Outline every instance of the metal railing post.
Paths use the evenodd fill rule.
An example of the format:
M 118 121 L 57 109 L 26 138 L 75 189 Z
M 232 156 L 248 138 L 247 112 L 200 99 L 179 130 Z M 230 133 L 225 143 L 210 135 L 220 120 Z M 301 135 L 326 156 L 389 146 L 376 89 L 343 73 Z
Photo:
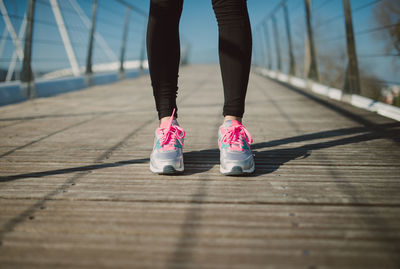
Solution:
M 271 70 L 272 66 L 271 47 L 270 44 L 270 39 L 269 34 L 267 21 L 265 25 L 263 22 L 262 26 L 264 29 L 264 36 L 267 49 L 267 53 L 268 63 L 267 68 L 268 66 L 268 70 Z
M 289 74 L 291 75 L 295 75 L 295 62 L 293 53 L 293 49 L 291 35 L 289 18 L 288 9 L 285 1 L 283 4 L 284 17 L 286 26 L 287 37 L 288 41 L 289 63 Z
M 32 47 L 33 39 L 34 12 L 35 10 L 35 0 L 29 0 L 27 7 L 27 20 L 25 33 L 24 52 L 23 63 L 21 75 L 21 83 L 20 87 L 23 94 L 29 99 L 35 98 L 37 95 L 36 90 L 34 84 L 34 78 L 31 66 Z
M 307 78 L 317 81 L 319 81 L 319 74 L 316 60 L 315 45 L 314 47 L 313 33 L 311 23 L 311 17 L 310 4 L 311 0 L 304 0 L 305 2 L 306 20 L 307 32 L 309 49 L 310 61 L 310 65 L 308 69 L 307 76 Z
M 131 10 L 127 5 L 126 10 L 125 20 L 123 34 L 122 39 L 121 50 L 120 59 L 119 78 L 123 78 L 125 77 L 124 62 L 126 47 L 126 43 L 128 34 L 130 18 L 130 14 Z
M 266 56 L 265 58 L 264 46 L 262 36 L 262 31 L 263 31 L 261 27 L 260 28 L 256 28 L 260 33 L 259 38 L 257 39 L 259 43 L 260 49 L 260 63 L 261 67 L 265 68 L 264 67 L 266 66 L 265 61 Z
M 189 55 L 191 47 L 190 46 L 187 42 L 183 47 L 182 52 L 181 63 L 179 64 L 183 65 L 187 65 L 189 62 Z
M 277 55 L 277 71 L 281 71 L 281 58 L 280 51 L 279 36 L 278 32 L 277 23 L 275 16 L 273 14 L 272 19 L 273 27 L 275 42 L 276 51 Z
M 347 48 L 347 53 L 348 61 L 347 65 L 344 85 L 343 89 L 344 93 L 351 94 L 360 94 L 360 79 L 359 74 L 357 57 L 355 43 L 353 28 L 351 12 L 350 1 L 348 0 L 343 0 L 344 11 L 345 23 L 346 34 Z
M 140 58 L 140 71 L 142 72 L 144 69 L 145 54 L 146 50 L 146 36 L 147 32 L 145 28 L 144 33 L 142 39 L 141 49 Z
M 98 0 L 93 0 L 92 13 L 91 24 L 89 40 L 88 48 L 87 61 L 85 76 L 85 81 L 87 85 L 92 85 L 93 83 L 93 74 L 92 65 L 93 45 L 94 37 L 96 20 L 97 8 Z
M 254 57 L 254 61 L 251 62 L 254 63 L 254 66 L 258 67 L 258 53 L 257 42 L 254 41 L 253 43 L 254 49 L 252 51 L 252 56 Z

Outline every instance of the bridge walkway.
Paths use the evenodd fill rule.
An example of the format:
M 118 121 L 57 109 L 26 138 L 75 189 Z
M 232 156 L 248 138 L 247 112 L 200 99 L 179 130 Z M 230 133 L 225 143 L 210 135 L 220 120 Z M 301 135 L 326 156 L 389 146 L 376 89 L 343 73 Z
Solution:
M 255 139 L 253 146 L 257 167 L 254 175 L 247 177 L 226 177 L 219 174 L 219 153 L 217 147 L 217 129 L 222 120 L 221 111 L 223 97 L 219 68 L 215 66 L 188 66 L 181 69 L 179 103 L 180 124 L 187 132 L 184 151 L 185 173 L 179 176 L 158 176 L 149 172 L 148 163 L 157 122 L 148 75 L 49 98 L 44 98 L 0 108 L 0 263 L 2 268 L 287 268 L 400 268 L 400 168 L 399 123 L 372 113 L 280 84 L 255 74 L 251 74 L 244 123 Z

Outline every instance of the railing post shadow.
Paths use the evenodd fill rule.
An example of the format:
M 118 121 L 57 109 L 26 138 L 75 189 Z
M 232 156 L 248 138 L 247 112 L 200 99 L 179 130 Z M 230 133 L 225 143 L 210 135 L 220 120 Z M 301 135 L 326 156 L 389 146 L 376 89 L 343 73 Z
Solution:
M 88 86 L 93 85 L 93 76 L 92 63 L 93 45 L 95 28 L 96 20 L 97 8 L 98 0 L 93 0 L 92 12 L 92 16 L 90 32 L 88 49 L 87 62 L 85 76 L 85 84 Z
M 128 34 L 130 18 L 131 9 L 127 5 L 126 10 L 125 20 L 123 33 L 122 40 L 121 48 L 120 61 L 120 67 L 119 69 L 118 78 L 121 79 L 125 78 L 125 74 L 124 63 L 125 59 L 126 43 Z
M 35 0 L 29 0 L 27 7 L 27 20 L 25 33 L 24 52 L 23 63 L 21 75 L 21 79 L 20 90 L 23 96 L 25 96 L 29 99 L 32 99 L 38 96 L 36 90 L 34 83 L 34 77 L 31 66 L 32 47 L 33 39 L 32 40 L 33 34 L 34 17 L 35 5 Z
M 355 42 L 353 28 L 351 12 L 350 1 L 348 0 L 343 0 L 344 13 L 345 21 L 346 37 L 347 47 L 347 56 L 348 60 L 343 88 L 343 96 L 345 100 L 347 95 L 356 94 L 360 94 L 360 81 L 357 58 Z

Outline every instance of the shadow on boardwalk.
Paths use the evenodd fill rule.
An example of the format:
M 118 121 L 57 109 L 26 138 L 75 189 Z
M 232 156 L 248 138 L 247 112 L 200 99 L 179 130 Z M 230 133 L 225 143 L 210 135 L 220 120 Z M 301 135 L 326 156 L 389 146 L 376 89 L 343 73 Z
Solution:
M 252 149 L 255 156 L 256 170 L 252 176 L 258 176 L 274 172 L 281 166 L 290 161 L 301 158 L 306 158 L 312 154 L 312 151 L 317 150 L 356 143 L 383 138 L 381 134 L 376 133 L 365 127 L 356 127 L 354 128 L 349 128 L 330 130 L 275 140 L 267 142 L 256 143 L 252 144 Z M 184 153 L 185 165 L 186 165 L 185 174 L 187 175 L 199 173 L 203 173 L 213 168 L 214 166 L 219 164 L 219 149 L 211 149 Z M 297 147 L 281 149 L 267 149 L 272 147 L 320 139 L 324 139 L 349 135 L 353 136 L 317 143 L 311 143 Z M 400 123 L 394 123 L 390 124 L 385 124 L 378 126 L 381 130 L 385 130 L 385 138 L 393 131 L 394 135 L 398 131 L 392 128 L 400 127 Z M 200 160 L 204 164 L 202 168 L 191 169 L 190 164 L 193 162 L 199 163 Z M 256 167 L 262 165 L 267 165 L 269 169 L 261 169 Z
M 326 131 L 292 137 L 266 142 L 256 143 L 252 145 L 253 151 L 255 155 L 256 165 L 256 172 L 250 176 L 258 176 L 274 172 L 286 163 L 299 158 L 306 158 L 312 154 L 312 151 L 382 138 L 382 136 L 365 127 L 358 127 Z M 174 268 L 178 264 L 183 268 L 190 267 L 198 240 L 198 234 L 201 227 L 202 213 L 201 205 L 205 200 L 207 196 L 208 177 L 206 172 L 219 164 L 219 153 L 218 149 L 207 149 L 209 150 L 194 151 L 185 153 L 186 175 L 199 173 L 206 176 L 199 178 L 197 188 L 192 197 L 190 202 L 191 206 L 186 211 L 185 218 L 181 226 L 181 232 L 179 240 L 169 261 L 168 268 Z M 396 229 L 393 225 L 389 224 L 385 218 L 380 216 L 381 214 L 380 209 L 372 206 L 362 198 L 364 194 L 360 194 L 358 188 L 350 183 L 338 184 L 342 181 L 340 174 L 330 168 L 329 172 L 343 194 L 350 197 L 350 205 L 354 206 L 355 213 L 365 224 L 369 231 L 385 245 L 390 245 L 397 254 L 400 250 L 400 243 L 389 237 L 385 231 Z M 317 143 L 310 143 L 299 147 L 280 149 L 267 149 L 273 147 L 298 142 L 310 141 L 318 139 L 324 139 L 348 135 L 354 135 L 353 136 Z M 388 135 L 395 135 L 397 131 L 392 132 L 392 128 L 399 127 L 399 123 L 387 124 L 378 126 L 386 132 L 385 137 Z M 203 162 L 204 167 L 194 169 L 190 167 L 190 163 L 197 163 Z M 393 264 L 400 265 L 399 259 L 391 256 Z M 377 223 L 381 229 L 376 229 Z M 261 169 L 260 166 L 268 167 Z M 372 220 L 370 216 L 376 217 Z M 311 201 L 309 205 L 314 204 Z M 205 160 L 208 162 L 204 165 Z
M 252 148 L 255 155 L 256 165 L 256 171 L 252 176 L 256 177 L 276 171 L 283 165 L 293 160 L 310 156 L 313 151 L 328 148 L 373 140 L 382 138 L 382 135 L 377 133 L 366 127 L 353 127 L 319 132 L 253 144 Z M 207 172 L 219 163 L 219 152 L 217 148 L 204 150 L 188 152 L 184 154 L 186 169 L 184 175 L 200 174 L 199 182 L 188 204 L 192 205 L 187 208 L 184 219 L 181 225 L 181 232 L 176 245 L 168 263 L 170 268 L 174 268 L 176 264 L 187 265 L 191 263 L 192 256 L 197 243 L 197 233 L 201 227 L 202 212 L 201 205 L 207 197 L 208 180 L 212 180 Z M 391 244 L 396 251 L 400 251 L 399 243 L 388 238 L 385 232 L 393 228 L 384 218 L 380 217 L 379 208 L 369 207 L 360 194 L 357 188 L 351 184 L 337 184 L 338 188 L 351 199 L 352 206 L 362 206 L 363 210 L 356 210 L 358 215 L 373 234 L 387 244 Z M 149 158 L 143 158 L 109 163 L 103 163 L 60 169 L 29 173 L 0 177 L 0 182 L 4 182 L 27 178 L 40 178 L 53 175 L 65 174 L 78 172 L 77 177 L 94 170 L 149 162 Z M 18 217 L 7 223 L 0 233 L 0 239 L 10 230 L 44 204 L 47 199 L 56 194 L 60 190 L 56 190 L 27 210 Z M 400 122 L 378 126 L 381 130 L 385 130 L 385 137 L 397 134 L 396 127 L 400 127 Z M 307 141 L 311 143 L 296 147 L 280 149 L 271 149 L 269 148 Z M 313 140 L 334 138 L 341 136 L 348 136 L 323 142 L 312 143 Z M 340 175 L 334 171 L 330 171 L 335 181 L 340 180 Z M 394 263 L 400 265 L 398 259 L 393 259 Z M 368 216 L 376 216 L 373 222 Z M 374 229 L 378 223 L 381 229 Z M 194 165 L 199 163 L 203 165 Z
M 255 156 L 256 170 L 252 176 L 257 176 L 267 174 L 276 171 L 281 166 L 290 161 L 301 158 L 306 158 L 312 154 L 312 151 L 317 150 L 367 141 L 386 137 L 392 134 L 394 136 L 399 132 L 394 128 L 400 127 L 400 123 L 393 123 L 389 124 L 384 124 L 377 126 L 381 130 L 385 130 L 385 137 L 380 134 L 372 131 L 366 127 L 345 128 L 319 132 L 286 138 L 265 142 L 256 143 L 252 144 L 252 149 Z M 39 178 L 48 176 L 80 172 L 85 172 L 112 167 L 116 167 L 149 162 L 149 158 L 142 158 L 108 163 L 103 163 L 67 168 L 5 176 L 0 176 L 0 182 L 5 182 L 28 178 Z M 185 171 L 183 175 L 189 175 L 207 172 L 215 166 L 219 164 L 219 150 L 216 148 L 206 150 L 186 152 L 184 153 L 185 165 Z M 302 146 L 282 149 L 267 149 L 269 148 L 288 144 L 329 138 L 348 135 L 354 135 L 352 136 L 324 142 L 306 144 Z M 268 165 L 269 169 L 257 169 L 257 165 Z M 201 164 L 201 167 L 193 168 L 193 164 Z
M 376 133 L 365 127 L 357 127 L 353 128 L 338 129 L 297 136 L 266 142 L 254 143 L 251 147 L 255 156 L 256 165 L 268 165 L 271 167 L 266 170 L 257 169 L 252 176 L 257 176 L 270 173 L 278 170 L 280 166 L 292 160 L 300 158 L 306 158 L 315 150 L 323 149 L 338 146 L 366 141 L 383 138 L 380 134 Z M 67 168 L 5 176 L 0 176 L 0 182 L 5 182 L 28 178 L 39 178 L 47 176 L 90 171 L 112 167 L 116 167 L 149 162 L 149 158 L 136 159 L 120 161 L 112 163 L 103 163 Z M 186 167 L 184 175 L 189 175 L 207 172 L 215 166 L 219 164 L 219 150 L 216 148 L 204 150 L 188 152 L 184 153 L 185 165 Z M 318 139 L 324 139 L 346 135 L 355 135 L 353 136 L 317 143 L 312 143 L 297 147 L 281 149 L 267 149 L 273 147 L 298 142 L 310 141 Z M 400 127 L 400 123 L 394 123 L 380 125 L 381 130 L 385 130 L 385 138 L 393 129 L 393 134 L 397 133 L 396 127 Z M 190 165 L 194 163 L 201 163 L 203 167 L 194 169 Z

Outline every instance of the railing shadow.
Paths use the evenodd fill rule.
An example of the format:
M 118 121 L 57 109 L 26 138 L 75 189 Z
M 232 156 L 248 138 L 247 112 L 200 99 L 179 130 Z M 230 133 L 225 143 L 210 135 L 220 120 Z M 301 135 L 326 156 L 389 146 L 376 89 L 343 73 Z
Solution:
M 252 146 L 255 155 L 256 165 L 256 171 L 252 176 L 256 177 L 277 171 L 280 167 L 293 160 L 309 157 L 313 151 L 367 141 L 384 138 L 381 134 L 377 133 L 366 127 L 356 127 L 331 130 L 296 136 L 264 142 L 256 143 Z M 192 224 L 195 223 L 200 223 L 202 210 L 200 204 L 204 203 L 204 200 L 207 195 L 207 182 L 212 179 L 205 173 L 219 163 L 219 152 L 217 148 L 204 150 L 187 152 L 184 156 L 186 169 L 184 175 L 200 174 L 199 181 L 199 185 L 192 197 L 189 203 L 197 206 L 189 207 L 185 215 L 185 219 L 181 226 L 182 232 L 169 263 L 172 267 L 179 261 L 189 265 L 193 254 L 193 250 L 197 244 L 197 232 L 201 224 Z M 371 232 L 384 243 L 389 242 L 388 235 L 384 232 L 391 229 L 392 225 L 383 218 L 379 216 L 379 208 L 369 207 L 365 207 L 365 201 L 357 188 L 351 184 L 346 184 L 346 186 L 338 185 L 343 194 L 351 197 L 351 204 L 354 206 L 362 206 L 365 210 L 354 209 L 356 214 L 371 228 Z M 129 160 L 121 161 L 110 163 L 102 163 L 68 168 L 29 173 L 0 177 L 0 182 L 12 181 L 27 178 L 42 178 L 47 176 L 74 173 L 85 173 L 91 171 L 112 167 L 117 167 L 135 164 L 149 163 L 149 157 Z M 379 126 L 389 134 L 398 132 L 395 128 L 400 127 L 400 123 L 393 123 Z M 310 143 L 295 147 L 271 149 L 273 147 L 287 145 L 291 143 L 300 143 L 308 141 Z M 335 171 L 330 171 L 334 180 L 340 179 L 340 175 Z M 311 142 L 320 139 L 326 139 L 340 137 L 336 139 L 320 142 Z M 400 247 L 398 243 L 392 241 L 394 249 L 399 250 Z M 373 224 L 368 217 L 372 215 L 376 217 Z M 373 228 L 378 224 L 382 227 L 379 231 Z M 397 260 L 393 258 L 394 264 L 399 264 Z M 8 231 L 7 226 L 5 231 Z
M 104 163 L 94 164 L 82 166 L 58 169 L 44 171 L 18 174 L 7 176 L 0 176 L 0 182 L 6 182 L 18 180 L 28 178 L 40 178 L 48 176 L 65 174 L 81 172 L 85 172 L 112 167 L 126 166 L 127 165 L 142 163 L 148 163 L 150 158 L 140 158 L 142 159 L 137 159 L 121 161 L 110 163 Z
M 396 134 L 399 131 L 394 128 L 400 127 L 400 123 L 392 123 L 390 124 L 384 124 L 375 126 L 384 129 L 387 135 L 383 136 L 379 133 L 377 133 L 366 127 L 345 128 L 325 131 L 302 135 L 264 142 L 256 143 L 252 145 L 253 152 L 255 156 L 256 172 L 250 176 L 258 176 L 274 172 L 281 166 L 293 160 L 301 158 L 306 158 L 312 154 L 312 151 L 338 146 L 384 138 L 392 133 Z M 149 157 L 129 160 L 119 161 L 111 163 L 103 163 L 74 167 L 35 172 L 25 173 L 6 176 L 0 176 L 0 183 L 27 178 L 39 178 L 48 176 L 80 172 L 91 171 L 112 167 L 116 167 L 149 162 Z M 218 148 L 214 148 L 205 150 L 184 152 L 185 170 L 183 176 L 203 173 L 211 170 L 214 166 L 219 164 L 219 152 Z M 352 134 L 353 136 L 315 143 L 311 143 L 296 147 L 277 149 L 267 149 L 273 147 L 313 140 L 331 138 L 339 136 L 347 136 Z M 267 168 L 257 168 L 257 166 L 267 166 Z
M 274 172 L 281 166 L 293 160 L 310 157 L 312 151 L 339 146 L 362 142 L 376 139 L 385 138 L 393 132 L 394 134 L 398 131 L 392 128 L 400 127 L 400 123 L 392 123 L 374 126 L 385 130 L 386 134 L 383 136 L 379 133 L 374 132 L 370 128 L 364 127 L 345 128 L 325 131 L 291 137 L 265 142 L 256 143 L 252 145 L 253 152 L 255 156 L 256 170 L 251 176 L 258 176 Z M 204 150 L 184 153 L 185 165 L 185 175 L 207 172 L 215 166 L 219 164 L 219 150 L 216 148 Z M 292 143 L 296 143 L 321 139 L 333 138 L 339 136 L 347 136 L 347 137 L 316 143 L 311 143 L 296 147 L 276 149 L 267 149 L 272 147 L 286 145 Z
M 376 125 L 373 127 L 384 129 L 386 133 L 382 136 L 382 132 L 377 133 L 368 127 L 359 127 L 338 129 L 313 133 L 253 144 L 252 148 L 255 154 L 256 166 L 256 171 L 252 176 L 259 176 L 277 171 L 281 166 L 291 161 L 296 159 L 309 157 L 313 151 L 363 142 L 384 138 L 388 138 L 388 135 L 394 137 L 398 131 L 394 128 L 400 127 L 400 123 Z M 207 195 L 207 182 L 209 182 L 200 176 L 199 181 L 199 187 L 192 196 L 190 203 L 192 206 L 188 208 L 183 222 L 181 226 L 181 235 L 169 262 L 169 268 L 174 268 L 178 262 L 184 269 L 190 264 L 195 248 L 198 243 L 198 231 L 201 227 L 201 220 L 202 208 L 198 205 L 204 203 L 205 196 Z M 365 200 L 365 194 L 349 182 L 349 184 L 338 184 L 337 186 L 343 195 L 350 197 L 348 205 L 351 205 L 356 215 L 364 223 L 376 240 L 378 240 L 384 246 L 390 245 L 397 253 L 400 249 L 399 243 L 389 238 L 391 234 L 386 232 L 394 229 L 393 224 L 387 221 L 385 217 L 381 216 L 380 209 L 376 205 Z M 185 155 L 186 175 L 200 173 L 207 176 L 207 171 L 211 169 L 219 163 L 219 154 L 218 149 L 208 149 L 206 150 L 186 152 Z M 296 147 L 273 149 L 268 149 L 273 147 L 285 145 L 292 143 L 306 142 L 310 143 Z M 334 182 L 339 182 L 341 178 L 340 172 L 330 169 L 328 170 Z M 394 264 L 399 265 L 399 260 L 393 255 L 388 255 Z M 322 142 L 311 142 L 320 139 L 326 139 Z M 336 139 L 326 141 L 328 138 L 338 138 Z M 374 215 L 374 220 L 369 217 Z M 318 207 L 318 202 L 314 204 Z M 381 206 L 391 206 L 382 204 Z M 379 229 L 375 229 L 378 225 Z

